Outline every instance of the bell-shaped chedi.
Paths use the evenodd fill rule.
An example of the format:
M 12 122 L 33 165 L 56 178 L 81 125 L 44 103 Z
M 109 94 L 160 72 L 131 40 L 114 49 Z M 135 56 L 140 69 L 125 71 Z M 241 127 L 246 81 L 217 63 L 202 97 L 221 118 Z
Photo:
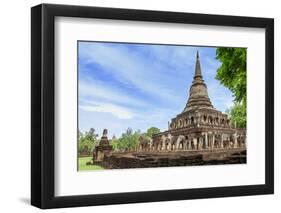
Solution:
M 212 104 L 208 95 L 207 86 L 203 79 L 200 62 L 199 55 L 197 51 L 196 59 L 195 72 L 193 80 L 189 92 L 189 97 L 185 107 L 182 113 L 178 114 L 175 118 L 173 118 L 170 125 L 168 129 L 172 131 L 175 134 L 173 131 L 184 128 L 188 128 L 192 129 L 192 127 L 195 132 L 199 132 L 198 127 L 203 128 L 203 126 L 210 128 L 214 126 L 222 128 L 229 128 L 229 119 L 227 118 L 227 114 L 225 114 L 220 111 L 215 109 Z
M 197 52 L 196 60 L 195 73 L 194 78 L 191 86 L 189 92 L 189 98 L 185 107 L 184 112 L 194 109 L 203 108 L 213 108 L 213 106 L 208 95 L 207 86 L 204 81 L 203 79 L 200 62 L 198 50 Z

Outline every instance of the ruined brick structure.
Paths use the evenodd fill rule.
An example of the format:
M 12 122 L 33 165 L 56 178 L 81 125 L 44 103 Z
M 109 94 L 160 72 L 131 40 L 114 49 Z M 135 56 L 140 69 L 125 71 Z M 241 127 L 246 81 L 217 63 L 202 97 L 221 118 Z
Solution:
M 183 112 L 174 117 L 168 125 L 168 130 L 152 136 L 154 140 L 145 142 L 141 141 L 139 148 L 139 150 L 148 151 L 165 151 L 188 150 L 220 149 L 235 148 L 246 148 L 246 129 L 240 129 L 231 127 L 230 122 L 227 115 L 214 108 L 208 95 L 207 86 L 203 79 L 198 51 L 197 51 L 195 70 L 193 81 L 189 91 L 189 97 Z
M 103 134 L 99 143 L 100 144 L 96 146 L 93 152 L 93 158 L 95 162 L 99 162 L 104 160 L 105 157 L 111 155 L 112 149 L 112 147 L 109 142 L 107 135 L 107 129 L 104 129 L 103 132 Z
M 147 138 L 141 136 L 139 140 L 139 146 L 131 150 L 116 152 L 112 152 L 112 148 L 109 144 L 106 134 L 108 133 L 106 129 L 104 133 L 99 145 L 95 148 L 94 155 L 94 163 L 106 168 L 114 169 L 127 168 L 139 168 L 158 167 L 181 166 L 209 165 L 230 164 L 237 164 L 246 163 L 246 129 L 239 129 L 231 127 L 230 122 L 227 115 L 214 108 L 208 95 L 207 86 L 204 82 L 202 75 L 199 56 L 197 52 L 194 78 L 189 93 L 189 97 L 183 112 L 179 114 L 169 122 L 167 131 L 154 134 L 151 139 Z

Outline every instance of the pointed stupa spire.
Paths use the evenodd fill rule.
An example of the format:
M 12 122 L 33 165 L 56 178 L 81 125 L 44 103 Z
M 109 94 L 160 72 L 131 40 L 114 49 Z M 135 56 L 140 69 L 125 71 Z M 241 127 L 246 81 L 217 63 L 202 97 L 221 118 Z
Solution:
M 196 54 L 196 59 L 195 70 L 194 79 L 190 88 L 189 93 L 189 98 L 184 110 L 185 111 L 186 111 L 197 108 L 213 108 L 212 104 L 209 98 L 206 84 L 204 82 L 201 69 L 199 54 L 198 50 Z
M 202 79 L 202 75 L 200 63 L 199 53 L 197 49 L 196 57 L 196 61 L 195 72 L 194 79 Z

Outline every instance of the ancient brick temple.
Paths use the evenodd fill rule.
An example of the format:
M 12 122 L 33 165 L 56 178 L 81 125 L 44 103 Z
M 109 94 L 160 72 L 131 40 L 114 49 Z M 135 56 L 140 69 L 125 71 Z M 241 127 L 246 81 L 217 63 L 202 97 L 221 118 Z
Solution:
M 161 151 L 194 150 L 221 149 L 240 148 L 246 148 L 246 130 L 235 128 L 230 126 L 230 122 L 227 115 L 214 108 L 208 95 L 207 85 L 205 83 L 203 79 L 198 51 L 197 51 L 195 70 L 193 81 L 189 91 L 189 97 L 183 112 L 174 117 L 168 125 L 168 130 L 154 135 L 152 141 L 140 142 L 139 150 L 146 151 Z
M 139 140 L 139 147 L 130 150 L 119 152 L 112 152 L 112 149 L 107 138 L 107 130 L 105 130 L 102 138 L 99 144 L 95 149 L 93 154 L 94 163 L 103 167 L 111 169 L 132 168 L 144 168 L 159 167 L 182 166 L 214 165 L 227 164 L 237 164 L 246 163 L 246 129 L 239 129 L 231 126 L 227 115 L 214 108 L 208 95 L 207 86 L 204 82 L 201 69 L 199 56 L 197 52 L 194 78 L 189 93 L 189 97 L 183 111 L 170 121 L 168 125 L 168 130 L 154 135 L 149 139 L 141 136 Z
M 103 134 L 99 143 L 100 144 L 96 146 L 93 152 L 93 157 L 94 161 L 98 162 L 103 160 L 105 157 L 110 155 L 112 151 L 112 147 L 109 142 L 107 135 L 107 129 L 104 129 L 103 132 Z

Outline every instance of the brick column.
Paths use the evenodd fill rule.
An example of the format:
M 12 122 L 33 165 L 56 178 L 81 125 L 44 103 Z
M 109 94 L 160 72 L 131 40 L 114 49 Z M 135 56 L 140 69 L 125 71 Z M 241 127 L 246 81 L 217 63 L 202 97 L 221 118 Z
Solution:
M 198 143 L 197 138 L 193 138 L 194 149 L 197 149 L 198 147 Z
M 214 148 L 215 140 L 215 133 L 212 133 L 212 140 L 211 144 L 212 142 L 211 146 L 212 150 Z
M 208 145 L 208 133 L 206 131 L 205 136 L 205 148 L 208 149 L 209 148 Z
M 220 147 L 223 148 L 224 148 L 223 141 L 223 134 L 221 134 L 221 140 L 220 144 L 221 142 Z

